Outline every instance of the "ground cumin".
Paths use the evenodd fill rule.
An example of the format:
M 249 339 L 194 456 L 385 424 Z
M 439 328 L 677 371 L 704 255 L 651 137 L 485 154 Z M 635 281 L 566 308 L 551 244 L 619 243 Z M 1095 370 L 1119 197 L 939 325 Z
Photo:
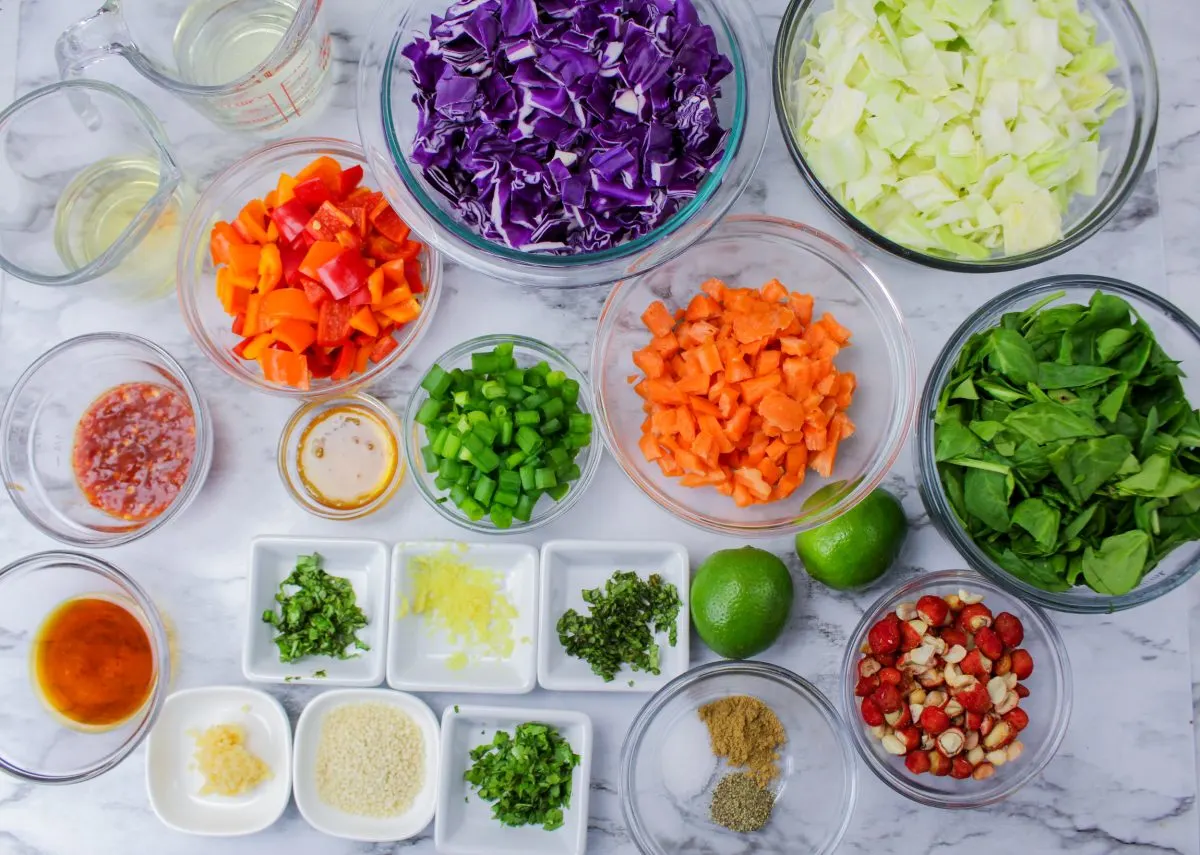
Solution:
M 712 750 L 715 755 L 726 759 L 731 766 L 748 768 L 747 775 L 761 787 L 767 787 L 779 774 L 777 763 L 779 759 L 778 747 L 786 742 L 786 733 L 775 713 L 761 701 L 752 697 L 740 695 L 723 698 L 702 706 L 698 714 L 708 728 Z

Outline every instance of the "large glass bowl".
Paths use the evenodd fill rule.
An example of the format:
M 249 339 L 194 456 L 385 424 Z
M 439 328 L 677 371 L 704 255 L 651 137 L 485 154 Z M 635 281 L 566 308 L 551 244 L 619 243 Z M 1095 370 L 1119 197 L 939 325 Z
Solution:
M 0 468 L 8 495 L 22 515 L 41 532 L 67 545 L 86 548 L 118 546 L 149 534 L 186 510 L 199 492 L 207 476 L 212 456 L 213 432 L 207 407 L 177 361 L 158 345 L 134 335 L 119 333 L 97 333 L 66 340 L 43 354 L 18 378 L 0 417 Z M 96 509 L 88 500 L 77 481 L 72 460 L 76 428 L 90 405 L 101 395 L 116 386 L 136 382 L 166 385 L 187 398 L 194 418 L 195 448 L 187 477 L 170 505 L 154 518 L 146 520 L 125 520 Z
M 826 855 L 836 850 L 850 823 L 858 790 L 856 766 L 846 726 L 831 703 L 807 680 L 781 667 L 756 661 L 724 661 L 695 668 L 662 687 L 637 714 L 625 738 L 620 757 L 619 791 L 622 813 L 631 836 L 642 855 L 666 855 L 694 851 L 701 838 L 704 852 L 719 855 L 760 853 L 764 855 Z M 731 770 L 712 754 L 707 729 L 697 714 L 702 705 L 733 695 L 747 695 L 761 700 L 775 712 L 788 736 L 779 753 L 780 778 L 770 786 L 777 796 L 770 820 L 760 831 L 750 835 L 733 833 L 710 822 L 709 811 L 712 789 Z
M 907 260 L 938 269 L 982 273 L 1017 269 L 1047 261 L 1081 244 L 1107 224 L 1132 194 L 1154 149 L 1159 103 L 1157 71 L 1149 37 L 1130 0 L 1078 0 L 1079 8 L 1097 20 L 1097 41 L 1112 41 L 1120 65 L 1109 77 L 1129 94 L 1129 102 L 1104 123 L 1099 138 L 1100 149 L 1109 151 L 1099 175 L 1096 194 L 1090 197 L 1076 196 L 1065 213 L 1062 238 L 1053 244 L 1028 252 L 1008 256 L 999 251 L 987 259 L 975 260 L 940 255 L 902 245 L 886 237 L 853 214 L 825 188 L 808 163 L 791 128 L 795 125 L 788 87 L 805 60 L 805 44 L 811 39 L 817 17 L 834 6 L 835 0 L 790 0 L 780 26 L 775 48 L 773 77 L 776 114 L 792 158 L 818 199 L 836 217 L 875 246 Z
M 320 155 L 334 157 L 344 167 L 366 164 L 361 148 L 353 143 L 331 138 L 313 137 L 276 142 L 254 151 L 218 175 L 204 190 L 188 219 L 181 238 L 177 275 L 179 299 L 186 327 L 202 352 L 225 374 L 257 390 L 291 398 L 313 398 L 365 387 L 403 362 L 429 326 L 442 290 L 442 264 L 440 255 L 427 245 L 418 257 L 427 291 L 417 297 L 423 303 L 420 315 L 394 334 L 398 346 L 380 362 L 369 364 L 367 370 L 340 381 L 314 377 L 308 391 L 266 381 L 257 362 L 239 359 L 231 349 L 243 339 L 231 331 L 231 320 L 218 299 L 215 286 L 216 273 L 209 250 L 211 229 L 217 221 L 233 221 L 246 203 L 274 189 L 283 171 L 293 175 Z M 363 184 L 377 189 L 369 180 Z
M 592 355 L 591 376 L 597 402 L 597 418 L 607 446 L 629 478 L 654 501 L 680 519 L 704 529 L 744 537 L 793 533 L 823 524 L 852 507 L 880 483 L 896 459 L 908 435 L 916 399 L 916 370 L 913 346 L 899 310 L 882 282 L 847 246 L 808 226 L 778 218 L 738 215 L 726 219 L 690 251 L 649 273 L 617 284 L 603 307 Z M 662 474 L 658 466 L 646 460 L 638 446 L 645 413 L 629 377 L 641 373 L 632 360 L 632 352 L 649 344 L 650 334 L 639 317 L 653 300 L 663 300 L 670 310 L 685 307 L 707 279 L 717 277 L 734 287 L 759 287 L 776 276 L 790 290 L 815 296 L 815 317 L 828 310 L 852 332 L 851 345 L 836 357 L 837 370 L 857 373 L 858 385 L 849 414 L 858 430 L 840 446 L 832 479 L 826 481 L 810 470 L 803 484 L 789 498 L 743 509 L 711 487 L 689 488 Z M 831 482 L 839 485 L 809 502 L 818 489 Z
M 99 559 L 73 552 L 46 552 L 22 558 L 0 570 L 0 639 L 0 679 L 5 687 L 3 711 L 0 715 L 0 770 L 26 781 L 42 784 L 71 784 L 85 781 L 111 770 L 135 750 L 152 728 L 169 687 L 171 666 L 168 639 L 161 617 L 143 589 L 121 570 Z M 86 596 L 110 599 L 125 608 L 142 624 L 149 641 L 153 665 L 151 692 L 141 708 L 125 721 L 107 729 L 89 728 L 68 722 L 48 706 L 34 680 L 33 658 L 41 624 L 65 601 Z
M 592 442 L 578 452 L 575 462 L 582 473 L 558 502 L 545 495 L 540 497 L 528 522 L 515 519 L 508 529 L 497 528 L 487 516 L 477 521 L 470 519 L 435 485 L 436 473 L 428 472 L 422 459 L 421 448 L 427 444 L 424 427 L 416 422 L 416 415 L 430 395 L 418 384 L 408 402 L 403 421 L 403 445 L 408 468 L 421 496 L 431 508 L 447 520 L 476 533 L 494 535 L 521 534 L 545 525 L 568 511 L 582 496 L 594 479 L 602 456 L 602 451 L 592 398 L 586 378 L 564 353 L 543 342 L 523 336 L 496 334 L 482 336 L 465 341 L 441 355 L 433 362 L 447 371 L 470 368 L 472 353 L 491 351 L 503 343 L 511 343 L 517 367 L 527 368 L 541 361 L 580 384 L 578 406 L 581 411 L 593 415 Z
M 759 24 L 759 13 L 750 0 L 693 0 L 699 19 L 713 27 L 720 50 L 729 58 L 735 70 L 723 82 L 718 111 L 729 134 L 725 155 L 694 199 L 651 232 L 637 239 L 603 251 L 561 256 L 515 250 L 488 240 L 459 222 L 445 197 L 435 190 L 409 158 L 417 125 L 411 63 L 399 52 L 417 36 L 427 36 L 432 15 L 444 16 L 451 0 L 384 0 L 370 29 L 360 61 L 358 84 L 358 119 L 361 138 L 375 180 L 400 215 L 423 240 L 456 261 L 498 279 L 550 287 L 572 287 L 608 283 L 635 272 L 648 270 L 679 254 L 715 225 L 746 187 L 763 150 L 769 123 L 769 107 L 761 95 L 769 85 L 766 64 L 769 50 Z
M 1021 311 L 1049 295 L 1062 291 L 1067 296 L 1052 305 L 1072 303 L 1086 304 L 1096 289 L 1125 299 L 1151 327 L 1160 345 L 1169 357 L 1180 362 L 1184 375 L 1181 379 L 1186 396 L 1193 408 L 1200 406 L 1200 326 L 1182 310 L 1152 292 L 1126 282 L 1105 277 L 1085 275 L 1063 275 L 1039 279 L 1015 287 L 984 304 L 955 331 L 939 355 L 929 375 L 918 407 L 916 449 L 920 496 L 933 523 L 966 560 L 969 566 L 1021 597 L 1049 609 L 1079 613 L 1105 613 L 1130 608 L 1154 600 L 1188 581 L 1200 568 L 1200 541 L 1187 542 L 1173 550 L 1130 592 L 1116 596 L 1100 594 L 1082 585 L 1065 592 L 1047 592 L 1008 574 L 974 543 L 948 502 L 934 457 L 934 416 L 939 395 L 965 342 L 975 333 L 996 326 L 1004 313 Z
M 889 590 L 865 611 L 846 648 L 841 673 L 841 703 L 855 746 L 872 772 L 896 792 L 927 806 L 943 808 L 977 808 L 1003 800 L 1040 774 L 1055 754 L 1065 735 L 1071 718 L 1073 681 L 1065 644 L 1056 627 L 1042 611 L 971 571 L 948 570 L 921 575 Z M 888 754 L 863 720 L 855 693 L 861 649 L 872 626 L 902 603 L 915 603 L 924 594 L 944 596 L 962 591 L 981 596 L 994 615 L 1006 610 L 1020 620 L 1025 631 L 1021 647 L 1029 652 L 1034 662 L 1033 674 L 1022 683 L 1030 689 L 1030 695 L 1019 703 L 1029 716 L 1029 724 L 1018 736 L 1025 749 L 1017 760 L 997 767 L 993 776 L 982 781 L 912 774 L 904 765 L 904 758 Z

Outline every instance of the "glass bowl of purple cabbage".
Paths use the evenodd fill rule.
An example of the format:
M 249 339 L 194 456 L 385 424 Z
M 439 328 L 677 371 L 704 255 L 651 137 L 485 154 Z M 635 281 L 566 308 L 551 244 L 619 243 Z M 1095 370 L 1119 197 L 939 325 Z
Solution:
M 386 0 L 364 48 L 358 84 L 358 120 L 374 180 L 400 215 L 424 241 L 462 264 L 499 279 L 549 287 L 574 287 L 608 283 L 649 270 L 678 255 L 716 224 L 745 188 L 763 151 L 771 111 L 767 99 L 749 96 L 768 88 L 767 47 L 750 0 L 464 0 L 447 7 L 448 0 Z

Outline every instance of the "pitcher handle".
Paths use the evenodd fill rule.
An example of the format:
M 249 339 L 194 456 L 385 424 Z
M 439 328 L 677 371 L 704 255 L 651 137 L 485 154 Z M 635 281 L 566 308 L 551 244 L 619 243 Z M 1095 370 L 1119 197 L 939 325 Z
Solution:
M 109 56 L 124 54 L 131 42 L 127 26 L 120 9 L 120 0 L 108 0 L 94 14 L 71 25 L 57 39 L 55 49 L 56 59 L 61 80 L 68 80 L 80 77 L 88 66 Z M 87 93 L 81 90 L 72 90 L 67 93 L 69 102 L 87 126 L 93 130 L 99 126 L 100 116 Z
M 85 68 L 111 55 L 122 55 L 131 46 L 131 38 L 120 8 L 122 0 L 108 0 L 94 14 L 71 25 L 60 35 L 56 43 L 55 52 L 60 78 L 65 80 L 79 77 Z

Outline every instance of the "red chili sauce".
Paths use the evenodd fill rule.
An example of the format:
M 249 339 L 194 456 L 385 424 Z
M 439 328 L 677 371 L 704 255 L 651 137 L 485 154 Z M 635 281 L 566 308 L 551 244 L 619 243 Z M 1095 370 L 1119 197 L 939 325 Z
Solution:
M 93 506 L 115 517 L 132 521 L 152 520 L 170 506 L 186 480 L 195 450 L 195 425 L 193 413 L 186 396 L 167 387 L 151 383 L 138 382 L 120 385 L 105 392 L 90 405 L 77 426 L 73 452 L 73 467 L 80 488 Z

